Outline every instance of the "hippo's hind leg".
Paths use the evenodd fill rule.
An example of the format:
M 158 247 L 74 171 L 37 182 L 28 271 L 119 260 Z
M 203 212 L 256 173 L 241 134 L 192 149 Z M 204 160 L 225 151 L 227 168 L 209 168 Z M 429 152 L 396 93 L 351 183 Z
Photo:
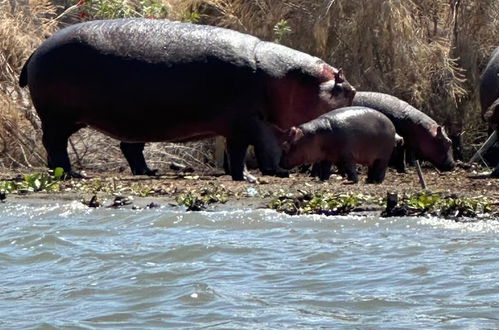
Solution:
M 131 169 L 133 175 L 142 175 L 157 176 L 157 169 L 150 169 L 147 165 L 143 153 L 145 143 L 134 143 L 120 142 L 120 148 L 128 163 Z
M 356 184 L 359 180 L 357 170 L 355 163 L 353 160 L 349 159 L 344 159 L 336 164 L 340 172 L 345 174 L 348 180 Z
M 60 167 L 63 168 L 65 173 L 64 176 L 68 178 L 72 177 L 77 178 L 83 177 L 78 173 L 72 170 L 67 148 L 69 137 L 74 133 L 86 125 L 80 125 L 73 122 L 60 119 L 54 120 L 46 120 L 42 120 L 42 128 L 43 134 L 42 141 L 47 153 L 48 168 L 53 169 Z
M 233 134 L 232 136 L 227 138 L 228 168 L 229 166 L 230 173 L 234 181 L 241 181 L 245 180 L 245 173 L 246 169 L 244 163 L 246 153 L 249 143 L 247 139 L 244 135 L 240 134 Z
M 406 173 L 405 160 L 406 148 L 403 146 L 396 146 L 393 150 L 390 160 L 390 166 L 394 167 L 397 171 L 399 173 Z
M 378 159 L 376 159 L 368 168 L 368 173 L 366 181 L 366 183 L 382 183 L 385 177 L 387 168 L 388 166 L 388 162 L 384 160 Z

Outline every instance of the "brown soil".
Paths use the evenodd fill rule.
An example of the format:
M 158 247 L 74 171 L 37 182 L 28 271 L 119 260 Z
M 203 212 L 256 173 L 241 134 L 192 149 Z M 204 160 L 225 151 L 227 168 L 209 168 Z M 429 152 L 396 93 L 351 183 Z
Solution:
M 338 175 L 333 175 L 327 182 L 322 182 L 305 174 L 292 173 L 290 178 L 259 177 L 259 183 L 235 182 L 231 180 L 230 176 L 213 173 L 208 174 L 199 172 L 185 174 L 170 172 L 158 178 L 153 178 L 115 173 L 116 174 L 89 173 L 90 179 L 63 181 L 62 186 L 62 193 L 48 193 L 29 194 L 28 198 L 42 197 L 52 199 L 83 199 L 87 200 L 95 194 L 100 198 L 107 198 L 113 195 L 136 196 L 149 196 L 161 204 L 174 202 L 176 197 L 187 192 L 199 192 L 207 188 L 212 190 L 217 189 L 222 191 L 228 196 L 229 202 L 237 206 L 248 207 L 262 207 L 275 195 L 281 193 L 295 193 L 299 191 L 316 192 L 351 193 L 361 194 L 384 198 L 388 192 L 395 192 L 400 195 L 417 193 L 422 191 L 418 176 L 414 168 L 409 168 L 408 174 L 401 174 L 391 170 L 387 173 L 385 181 L 381 184 L 364 184 L 365 173 L 360 173 L 361 182 L 354 184 L 349 183 Z M 422 168 L 428 191 L 441 192 L 447 195 L 470 198 L 486 197 L 496 204 L 499 200 L 499 179 L 490 178 L 486 175 L 489 170 L 478 168 L 470 169 L 456 168 L 453 172 L 440 173 L 432 168 Z M 11 172 L 3 172 L 0 176 L 0 180 L 10 179 L 16 175 Z

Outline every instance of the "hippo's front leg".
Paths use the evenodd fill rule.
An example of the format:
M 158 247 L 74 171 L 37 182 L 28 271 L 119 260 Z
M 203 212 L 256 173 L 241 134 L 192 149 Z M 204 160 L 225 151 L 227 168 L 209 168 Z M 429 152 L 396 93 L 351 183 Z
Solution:
M 322 181 L 326 181 L 330 178 L 331 174 L 331 170 L 332 162 L 330 161 L 323 161 L 319 163 L 318 162 L 319 171 L 318 175 L 320 180 Z
M 347 157 L 341 160 L 336 164 L 340 172 L 345 174 L 348 180 L 354 183 L 358 183 L 359 180 L 356 166 L 355 162 L 350 158 L 352 157 Z
M 256 156 L 259 168 L 263 175 L 271 175 L 279 177 L 289 177 L 289 172 L 281 168 L 279 164 L 282 154 L 282 150 L 274 133 L 270 126 L 266 123 L 260 120 L 255 122 L 255 127 L 254 132 L 257 133 L 253 135 L 252 143 L 254 146 Z
M 256 116 L 247 117 L 233 125 L 232 134 L 227 139 L 227 147 L 230 170 L 233 180 L 243 180 L 252 181 L 253 177 L 244 177 L 249 173 L 245 172 L 244 160 L 248 146 L 251 144 L 255 147 L 255 152 L 261 172 L 265 175 L 274 175 L 282 177 L 289 177 L 288 172 L 278 166 L 282 152 L 273 131 L 269 125 Z

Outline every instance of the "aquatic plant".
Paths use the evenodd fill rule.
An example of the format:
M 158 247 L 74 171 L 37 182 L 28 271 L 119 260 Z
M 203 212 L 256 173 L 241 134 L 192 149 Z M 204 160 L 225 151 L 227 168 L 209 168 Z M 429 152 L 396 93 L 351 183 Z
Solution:
M 18 193 L 35 192 L 39 192 L 44 191 L 49 192 L 60 191 L 60 181 L 63 177 L 65 171 L 61 168 L 56 168 L 54 171 L 29 174 L 25 175 L 14 180 L 0 181 L 0 192 L 7 193 L 7 194 L 16 192 Z
M 303 191 L 299 191 L 299 196 L 294 196 L 289 194 L 285 194 L 271 200 L 267 207 L 290 215 L 313 214 L 337 215 L 350 213 L 353 209 L 361 204 L 361 202 L 366 200 L 365 196 L 358 194 L 349 194 L 311 193 Z
M 206 209 L 206 205 L 217 203 L 226 203 L 228 199 L 227 193 L 224 188 L 216 187 L 207 187 L 203 188 L 198 192 L 189 191 L 176 197 L 176 200 L 179 205 L 187 206 L 187 211 L 200 211 Z
M 440 210 L 440 215 L 446 217 L 469 217 L 473 218 L 480 214 L 488 213 L 492 213 L 492 203 L 484 197 L 472 199 L 466 198 L 447 197 L 444 200 Z
M 486 197 L 470 198 L 462 198 L 455 195 L 445 195 L 441 193 L 435 193 L 428 191 L 415 194 L 409 196 L 405 196 L 393 206 L 383 212 L 382 216 L 391 216 L 424 215 L 429 214 L 447 218 L 475 217 L 480 214 L 490 213 L 493 211 L 491 202 Z

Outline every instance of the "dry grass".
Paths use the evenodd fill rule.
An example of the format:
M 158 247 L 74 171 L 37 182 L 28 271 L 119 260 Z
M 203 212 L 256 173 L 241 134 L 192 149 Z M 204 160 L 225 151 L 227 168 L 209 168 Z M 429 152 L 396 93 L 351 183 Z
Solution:
M 417 106 L 454 131 L 465 131 L 464 143 L 479 143 L 484 139 L 486 127 L 479 118 L 477 85 L 480 73 L 486 64 L 491 50 L 499 44 L 499 2 L 495 0 L 468 1 L 462 0 L 282 0 L 163 0 L 169 11 L 169 19 L 197 20 L 201 23 L 228 27 L 256 35 L 265 40 L 274 40 L 320 57 L 337 67 L 344 67 L 349 80 L 360 90 L 374 90 L 393 94 Z M 37 119 L 26 94 L 17 87 L 17 77 L 24 61 L 42 40 L 56 29 L 56 25 L 79 19 L 71 9 L 61 16 L 65 8 L 58 8 L 48 0 L 33 0 L 29 2 L 11 0 L 0 4 L 0 166 L 43 166 L 45 154 L 40 145 L 40 132 Z M 84 168 L 108 170 L 118 170 L 128 167 L 120 154 L 117 142 L 87 129 L 72 136 L 71 157 Z M 151 161 L 152 167 L 165 167 L 172 159 L 198 167 L 213 163 L 212 142 L 200 142 L 186 145 L 152 144 L 146 150 L 146 155 Z M 291 30 L 278 38 L 275 29 L 277 23 L 284 21 Z
M 192 9 L 209 14 L 204 21 L 211 24 L 226 26 L 254 34 L 266 40 L 274 40 L 273 26 L 281 19 L 285 19 L 293 31 L 281 41 L 287 45 L 308 52 L 329 61 L 332 65 L 345 68 L 348 79 L 360 90 L 371 90 L 389 93 L 404 99 L 433 117 L 454 132 L 465 132 L 464 141 L 468 144 L 484 139 L 486 128 L 479 115 L 477 88 L 480 73 L 487 61 L 492 49 L 499 45 L 499 2 L 495 0 L 467 1 L 461 0 L 448 1 L 440 0 L 326 0 L 286 0 L 277 2 L 268 0 L 192 0 Z
M 0 134 L 0 140 L 2 145 L 0 153 L 0 165 L 4 167 L 29 166 L 38 166 L 44 163 L 44 151 L 40 146 L 40 133 L 38 120 L 34 111 L 30 104 L 27 93 L 19 88 L 17 81 L 20 70 L 33 49 L 41 43 L 46 35 L 52 34 L 56 27 L 56 21 L 49 18 L 55 15 L 56 7 L 47 0 L 34 0 L 28 3 L 14 1 L 10 2 L 0 2 Z

